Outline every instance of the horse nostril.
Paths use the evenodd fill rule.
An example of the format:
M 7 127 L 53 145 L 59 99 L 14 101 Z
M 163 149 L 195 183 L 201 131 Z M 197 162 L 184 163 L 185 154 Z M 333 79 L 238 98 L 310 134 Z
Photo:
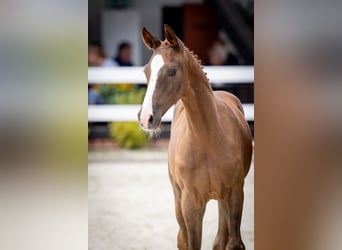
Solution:
M 148 121 L 148 124 L 151 125 L 153 124 L 153 116 L 151 115 Z

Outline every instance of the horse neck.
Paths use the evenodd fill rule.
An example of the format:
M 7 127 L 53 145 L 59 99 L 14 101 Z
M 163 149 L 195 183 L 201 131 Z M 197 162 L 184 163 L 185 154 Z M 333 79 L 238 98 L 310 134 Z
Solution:
M 191 132 L 192 132 L 200 137 L 211 137 L 212 134 L 217 132 L 219 128 L 218 116 L 217 107 L 214 95 L 211 87 L 205 73 L 203 72 L 202 67 L 198 61 L 194 57 L 186 48 L 185 53 L 187 60 L 185 60 L 186 73 L 186 84 L 187 88 L 182 98 L 183 103 L 185 108 L 187 120 Z

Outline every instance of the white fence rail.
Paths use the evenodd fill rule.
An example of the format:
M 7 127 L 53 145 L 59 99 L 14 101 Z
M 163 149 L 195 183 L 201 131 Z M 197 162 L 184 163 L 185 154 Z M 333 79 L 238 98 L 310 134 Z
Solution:
M 146 84 L 146 79 L 143 71 L 143 67 L 90 67 L 88 70 L 88 83 L 95 84 L 120 84 L 125 83 Z M 210 82 L 216 84 L 220 84 L 227 83 L 231 84 L 246 83 L 253 84 L 254 80 L 254 66 L 208 66 L 203 69 L 206 72 Z M 137 121 L 137 115 L 140 105 L 88 105 L 88 122 L 121 121 Z M 254 120 L 254 104 L 243 104 L 246 118 L 249 122 Z M 172 106 L 163 117 L 161 121 L 172 121 L 173 108 Z
M 125 83 L 146 84 L 146 79 L 143 71 L 143 67 L 90 67 L 88 70 L 88 82 L 94 84 L 106 84 Z M 203 69 L 206 72 L 210 82 L 215 84 L 230 83 L 254 83 L 254 66 L 207 66 Z
M 94 122 L 118 121 L 137 121 L 137 114 L 141 105 L 88 105 L 88 120 Z M 251 122 L 254 118 L 254 104 L 243 104 L 246 119 Z M 170 122 L 172 119 L 174 107 L 171 107 L 162 118 L 162 121 L 166 122 Z

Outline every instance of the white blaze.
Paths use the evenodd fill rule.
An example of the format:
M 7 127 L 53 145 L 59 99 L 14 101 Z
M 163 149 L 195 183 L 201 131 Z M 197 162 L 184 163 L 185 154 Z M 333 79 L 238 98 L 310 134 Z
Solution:
M 150 64 L 151 70 L 150 78 L 149 82 L 142 106 L 141 117 L 141 121 L 143 125 L 143 127 L 147 129 L 149 117 L 153 114 L 152 100 L 155 88 L 157 81 L 159 70 L 163 67 L 164 63 L 163 57 L 161 55 L 157 55 L 152 58 L 151 65 Z

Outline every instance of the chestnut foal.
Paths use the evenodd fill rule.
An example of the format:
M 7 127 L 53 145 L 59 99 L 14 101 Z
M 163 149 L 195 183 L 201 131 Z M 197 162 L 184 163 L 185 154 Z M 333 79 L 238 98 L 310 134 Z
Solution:
M 244 195 L 243 191 L 244 179 L 249 171 L 252 153 L 252 140 L 248 124 L 245 119 L 242 106 L 238 98 L 231 94 L 221 91 L 213 92 L 206 76 L 197 58 L 184 45 L 169 26 L 164 25 L 166 39 L 162 42 L 153 36 L 144 27 L 142 31 L 143 41 L 148 48 L 153 50 L 153 55 L 144 70 L 148 81 L 148 88 L 141 108 L 138 114 L 141 127 L 146 131 L 154 131 L 159 127 L 162 115 L 176 102 L 170 137 L 168 162 L 170 179 L 174 192 L 176 216 L 179 226 L 177 241 L 178 248 L 183 250 L 197 250 L 201 249 L 202 224 L 206 203 L 211 199 L 218 200 L 219 226 L 213 249 L 239 250 L 245 248 L 241 238 L 240 229 Z

